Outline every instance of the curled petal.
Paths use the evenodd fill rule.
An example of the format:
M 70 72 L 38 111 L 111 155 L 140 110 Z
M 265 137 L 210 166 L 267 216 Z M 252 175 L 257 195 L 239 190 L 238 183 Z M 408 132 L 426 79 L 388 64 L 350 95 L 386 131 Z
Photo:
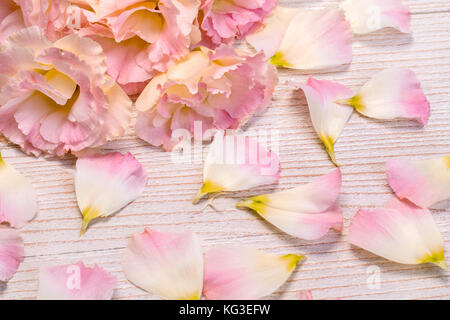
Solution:
M 317 80 L 311 77 L 306 84 L 291 82 L 291 85 L 304 91 L 307 100 L 311 118 L 314 128 L 319 137 L 323 143 L 332 161 L 337 165 L 334 152 L 334 145 L 349 119 L 353 111 L 350 107 L 337 104 L 335 100 L 350 98 L 352 95 L 352 91 L 343 85 L 324 80 Z
M 25 223 L 33 219 L 38 211 L 37 198 L 35 190 L 29 181 L 12 167 L 3 160 L 0 154 L 0 223 L 8 222 L 10 226 L 19 228 L 24 226 Z
M 386 165 L 387 171 L 387 175 L 389 184 L 399 198 L 403 199 L 407 199 L 419 206 L 425 208 L 429 207 L 436 203 L 444 200 L 450 197 L 450 155 L 445 157 L 432 159 L 420 160 L 392 159 L 387 161 Z
M 210 194 L 231 191 L 237 191 L 249 189 L 259 186 L 275 183 L 279 180 L 280 168 L 280 163 L 278 157 L 274 152 L 266 150 L 255 141 L 245 136 L 234 136 L 232 135 L 224 136 L 218 133 L 215 137 L 210 149 L 204 166 L 203 179 L 203 185 L 193 201 L 196 203 L 204 196 Z
M 182 233 L 159 232 L 146 228 L 144 232 L 135 234 L 129 243 L 125 251 L 122 261 L 123 269 L 128 280 L 137 286 L 147 291 L 166 299 L 179 300 L 199 300 L 201 295 L 203 283 L 203 258 L 200 243 L 196 235 L 190 232 Z
M 358 94 L 348 100 L 338 101 L 338 103 L 347 104 L 353 106 L 355 110 L 364 115 L 371 118 L 388 120 L 397 118 L 414 119 L 423 125 L 427 124 L 430 113 L 430 105 L 414 72 L 408 69 L 396 68 L 387 69 L 377 74 L 362 87 Z
M 313 293 L 309 290 L 303 290 L 305 291 L 300 291 L 297 296 L 298 300 L 314 300 L 312 294 Z
M 83 216 L 83 222 L 81 232 L 83 234 L 91 221 L 99 217 L 106 217 L 118 211 L 139 197 L 142 193 L 147 182 L 147 175 L 142 165 L 129 153 L 123 155 L 118 152 L 106 154 L 82 157 L 77 160 L 75 178 L 75 186 L 78 204 Z
M 0 281 L 5 282 L 11 279 L 17 270 L 20 264 L 23 259 L 24 251 L 24 245 L 23 240 L 18 230 L 13 229 L 5 227 L 7 226 L 0 225 Z
M 343 12 L 338 9 L 314 10 L 288 9 L 283 8 L 275 19 L 268 20 L 266 28 L 261 31 L 264 35 L 264 39 L 261 35 L 250 36 L 248 40 L 250 44 L 254 44 L 257 50 L 264 49 L 272 64 L 283 67 L 296 69 L 309 70 L 316 70 L 335 67 L 352 62 L 352 51 L 351 46 L 352 32 L 349 25 L 345 20 Z M 287 19 L 287 21 L 274 26 L 268 23 L 278 24 L 281 19 Z M 292 10 L 297 10 L 295 16 Z M 280 44 L 276 39 L 282 39 Z M 264 45 L 264 41 L 269 42 Z M 289 24 L 285 27 L 288 20 Z
M 111 300 L 114 288 L 117 282 L 116 278 L 103 269 L 95 265 L 92 267 L 86 267 L 81 261 L 76 264 L 41 268 L 39 278 L 39 285 L 38 300 Z
M 346 18 L 350 23 L 352 29 L 355 34 L 363 34 L 375 31 L 388 27 L 394 28 L 404 33 L 410 33 L 410 13 L 408 8 L 404 5 L 403 5 L 401 0 L 346 0 L 341 4 L 341 8 L 344 10 Z
M 341 232 L 343 223 L 342 211 L 337 202 L 337 198 L 339 194 L 342 180 L 340 170 L 337 169 L 332 172 L 311 183 L 302 186 L 287 190 L 270 194 L 262 195 L 241 201 L 236 206 L 240 208 L 249 208 L 255 211 L 268 221 L 283 231 L 293 236 L 308 240 L 315 240 L 324 236 L 331 227 Z
M 430 212 L 426 209 L 422 209 L 409 202 L 392 198 L 384 208 L 373 210 L 359 210 L 351 224 L 349 232 L 349 242 L 368 251 L 392 261 L 404 264 L 411 264 L 432 263 L 437 265 L 444 269 L 447 269 L 444 254 L 443 240 Z
M 220 247 L 211 250 L 205 253 L 203 294 L 207 299 L 220 300 L 254 300 L 271 294 L 283 284 L 289 277 L 299 262 L 305 258 L 304 256 L 293 254 L 278 255 L 257 250 L 252 248 L 240 247 Z

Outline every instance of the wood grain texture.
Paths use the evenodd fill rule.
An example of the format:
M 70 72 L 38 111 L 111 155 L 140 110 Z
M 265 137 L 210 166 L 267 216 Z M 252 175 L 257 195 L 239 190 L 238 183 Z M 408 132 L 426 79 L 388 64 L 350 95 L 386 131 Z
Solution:
M 345 226 L 342 236 L 332 231 L 320 241 L 307 242 L 287 236 L 252 213 L 235 209 L 234 204 L 242 197 L 283 189 L 306 183 L 334 169 L 312 128 L 304 96 L 287 88 L 284 82 L 289 79 L 305 80 L 309 74 L 290 70 L 280 70 L 280 84 L 277 88 L 272 105 L 263 115 L 256 116 L 248 127 L 250 132 L 260 132 L 263 138 L 270 128 L 277 130 L 282 172 L 279 185 L 261 188 L 228 197 L 219 197 L 216 202 L 217 212 L 209 208 L 201 212 L 201 206 L 193 206 L 190 201 L 201 183 L 202 164 L 196 163 L 179 165 L 171 163 L 169 154 L 148 145 L 135 137 L 131 124 L 126 136 L 106 146 L 105 150 L 130 151 L 142 162 L 149 174 L 149 182 L 142 197 L 114 216 L 94 223 L 83 238 L 78 237 L 81 220 L 76 203 L 73 181 L 74 158 L 39 160 L 28 156 L 6 141 L 1 142 L 1 151 L 4 159 L 30 178 L 38 193 L 40 210 L 37 218 L 22 229 L 26 256 L 17 273 L 7 284 L 0 284 L 0 299 L 35 299 L 38 286 L 38 271 L 41 266 L 74 263 L 82 259 L 87 265 L 98 264 L 118 277 L 118 284 L 114 294 L 114 299 L 152 299 L 156 298 L 130 284 L 123 275 L 120 262 L 123 251 L 131 235 L 147 226 L 162 230 L 193 230 L 201 237 L 205 250 L 218 244 L 246 245 L 278 253 L 304 253 L 309 258 L 292 276 L 289 281 L 268 298 L 283 299 L 295 298 L 299 290 L 312 290 L 315 299 L 450 299 L 449 274 L 429 265 L 417 266 L 406 266 L 393 263 L 351 246 L 345 241 L 349 223 L 358 208 L 370 208 L 382 205 L 392 194 L 385 177 L 384 163 L 388 158 L 406 156 L 417 158 L 450 155 L 450 4 L 448 0 L 404 0 L 412 12 L 412 36 L 388 30 L 354 38 L 354 62 L 348 67 L 338 70 L 315 73 L 316 78 L 341 82 L 356 90 L 378 71 L 394 66 L 411 68 L 416 72 L 432 107 L 432 114 L 428 125 L 423 129 L 408 121 L 374 121 L 354 114 L 336 146 L 336 155 L 343 172 L 343 185 L 340 202 L 344 210 Z M 450 200 L 432 209 L 433 214 L 445 240 L 447 260 L 450 255 Z M 320 7 L 336 6 L 340 1 L 289 0 L 280 3 L 287 6 Z M 368 289 L 368 266 L 379 266 L 381 273 L 381 283 L 378 289 Z

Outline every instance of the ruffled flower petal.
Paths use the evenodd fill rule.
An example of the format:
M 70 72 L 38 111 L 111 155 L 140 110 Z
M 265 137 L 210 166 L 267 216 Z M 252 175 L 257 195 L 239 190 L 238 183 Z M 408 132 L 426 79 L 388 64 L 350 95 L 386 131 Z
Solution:
M 273 11 L 279 0 L 205 0 L 200 11 L 202 18 L 200 25 L 203 32 L 202 39 L 202 44 L 207 46 L 213 49 L 218 46 L 224 43 L 228 44 L 233 42 L 235 38 L 242 39 L 247 35 L 260 28 L 263 24 L 266 17 Z
M 262 195 L 243 200 L 237 204 L 237 208 L 249 208 L 256 211 L 262 217 L 283 231 L 293 236 L 308 240 L 316 240 L 324 236 L 331 228 L 341 231 L 343 224 L 342 210 L 337 203 L 337 198 L 339 194 L 341 186 L 341 173 L 338 168 L 332 172 L 311 183 L 302 186 L 287 190 L 270 194 Z
M 405 264 L 411 264 L 432 263 L 437 265 L 444 269 L 448 269 L 444 257 L 444 251 L 443 240 L 430 212 L 426 209 L 422 209 L 409 202 L 392 198 L 384 208 L 372 210 L 359 210 L 352 222 L 350 227 L 348 239 L 350 243 L 394 262 Z
M 334 152 L 334 145 L 349 119 L 353 111 L 351 107 L 340 105 L 335 102 L 337 100 L 349 98 L 352 96 L 351 90 L 343 85 L 324 80 L 317 80 L 311 77 L 309 77 L 307 84 L 292 82 L 289 83 L 296 88 L 302 89 L 307 99 L 309 109 L 312 122 L 315 130 L 325 147 L 333 163 L 337 164 Z
M 86 267 L 81 261 L 76 264 L 51 267 L 44 267 L 40 269 L 39 282 L 38 300 L 111 300 L 114 288 L 117 282 L 116 278 L 103 269 L 95 265 L 92 267 Z
M 7 62 L 0 69 L 0 132 L 12 142 L 18 144 L 24 152 L 38 156 L 43 153 L 61 156 L 68 152 L 77 153 L 90 149 L 94 149 L 123 134 L 128 125 L 132 102 L 111 79 L 106 73 L 106 58 L 100 45 L 89 39 L 73 34 L 60 39 L 53 43 L 47 40 L 40 29 L 35 26 L 17 32 L 5 41 L 0 51 L 0 60 Z
M 106 217 L 118 211 L 136 199 L 142 194 L 147 182 L 147 175 L 142 165 L 129 153 L 123 155 L 118 152 L 82 157 L 77 160 L 75 178 L 75 188 L 77 197 L 78 205 L 83 216 L 83 221 L 81 230 L 81 234 L 83 234 L 91 221 L 99 217 Z
M 252 248 L 240 247 L 220 247 L 210 250 L 205 254 L 204 273 L 203 294 L 207 299 L 218 300 L 254 300 L 271 294 L 283 284 L 289 277 L 299 262 L 306 257 L 295 254 L 289 254 L 281 255 L 263 252 Z
M 427 208 L 438 202 L 445 200 L 450 197 L 450 156 L 446 156 L 439 158 L 420 160 L 392 159 L 387 161 L 386 165 L 387 171 L 387 175 L 389 184 L 399 198 L 403 199 L 407 199 L 420 207 Z
M 122 262 L 124 272 L 129 281 L 141 288 L 149 292 L 157 295 L 165 299 L 178 300 L 199 300 L 201 295 L 203 284 L 203 258 L 200 243 L 196 235 L 190 232 L 182 233 L 160 232 L 146 228 L 144 232 L 135 234 L 129 243 L 125 251 Z
M 363 34 L 372 32 L 389 27 L 394 28 L 404 33 L 410 33 L 410 13 L 408 8 L 404 5 L 403 5 L 401 0 L 346 0 L 339 6 L 344 10 L 346 18 L 350 23 L 352 29 L 355 34 Z
M 5 282 L 11 279 L 17 270 L 20 264 L 23 259 L 24 251 L 24 245 L 23 240 L 18 230 L 13 229 L 5 227 L 7 226 L 0 225 L 0 281 Z
M 343 12 L 338 9 L 314 10 L 293 9 L 278 7 L 273 14 L 266 22 L 266 27 L 245 39 L 257 50 L 264 50 L 267 57 L 271 57 L 270 62 L 277 66 L 296 69 L 309 70 L 323 69 L 348 64 L 352 61 L 352 50 L 351 46 L 352 32 Z
M 29 221 L 33 219 L 38 211 L 37 198 L 35 190 L 29 181 L 12 167 L 3 160 L 0 154 L 0 223 L 7 222 L 11 227 L 21 228 Z
M 153 145 L 162 147 L 166 150 L 172 150 L 179 142 L 188 143 L 195 134 L 195 139 L 205 141 L 210 139 L 211 133 L 216 130 L 236 129 L 245 123 L 256 113 L 265 109 L 270 103 L 275 86 L 278 80 L 275 68 L 267 63 L 263 53 L 252 56 L 239 55 L 232 47 L 222 46 L 215 51 L 200 47 L 192 51 L 183 59 L 176 64 L 170 67 L 166 73 L 162 73 L 153 78 L 136 101 L 136 108 L 141 111 L 138 115 L 136 126 L 136 132 L 139 137 Z
M 216 193 L 245 190 L 264 185 L 275 183 L 279 180 L 280 168 L 280 163 L 278 157 L 274 152 L 266 150 L 255 141 L 245 136 L 237 136 L 229 135 L 225 136 L 217 134 L 211 146 L 204 166 L 203 179 L 203 185 L 195 197 L 193 202 L 197 203 L 203 196 Z
M 430 105 L 414 72 L 408 69 L 396 68 L 391 68 L 383 71 L 377 74 L 362 87 L 357 95 L 348 100 L 338 101 L 338 103 L 350 105 L 354 107 L 356 111 L 368 117 L 378 119 L 387 120 L 399 118 L 414 119 L 423 125 L 427 124 L 430 113 Z

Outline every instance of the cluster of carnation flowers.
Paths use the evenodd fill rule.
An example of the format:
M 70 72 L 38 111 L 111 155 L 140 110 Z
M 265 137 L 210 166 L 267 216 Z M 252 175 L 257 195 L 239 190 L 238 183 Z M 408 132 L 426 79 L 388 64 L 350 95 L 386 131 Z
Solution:
M 205 196 L 245 190 L 278 182 L 280 175 L 280 161 L 277 155 L 246 136 L 235 135 L 221 136 L 223 130 L 238 129 L 254 115 L 269 106 L 278 80 L 276 67 L 306 70 L 324 70 L 352 63 L 351 36 L 390 27 L 410 33 L 409 10 L 397 0 L 345 0 L 338 9 L 312 10 L 280 7 L 276 0 L 166 0 L 162 1 L 116 0 L 5 0 L 0 5 L 0 133 L 30 156 L 63 156 L 69 153 L 77 157 L 74 183 L 78 205 L 82 215 L 81 236 L 92 220 L 116 213 L 141 195 L 147 183 L 146 170 L 132 154 L 100 153 L 101 146 L 123 134 L 130 125 L 132 111 L 137 110 L 136 135 L 150 144 L 170 152 L 187 137 L 190 142 L 194 135 L 195 123 L 201 123 L 202 139 L 208 139 L 216 133 L 205 164 L 203 184 L 194 199 L 195 204 Z M 122 263 L 125 276 L 136 286 L 167 299 L 256 299 L 269 295 L 284 283 L 304 256 L 293 253 L 280 255 L 238 246 L 212 248 L 203 255 L 199 239 L 192 233 L 160 232 L 147 228 L 144 233 L 134 235 L 124 253 Z M 352 221 L 348 236 L 349 242 L 390 260 L 406 264 L 433 263 L 445 268 L 443 240 L 428 208 L 435 203 L 450 197 L 450 155 L 437 159 L 416 160 L 394 159 L 387 162 L 388 181 L 396 196 L 381 209 L 359 211 Z M 290 81 L 288 85 L 305 93 L 314 128 L 333 162 L 337 165 L 334 145 L 354 110 L 362 115 L 377 119 L 414 118 L 421 126 L 428 122 L 430 107 L 413 70 L 392 68 L 377 73 L 356 93 L 342 84 L 311 78 L 305 83 Z M 341 186 L 341 170 L 337 169 L 306 185 L 270 194 L 260 195 L 240 201 L 236 207 L 254 210 L 268 222 L 291 236 L 311 241 L 321 238 L 331 229 L 343 231 L 343 219 L 338 200 Z M 16 272 L 24 255 L 23 241 L 18 229 L 34 218 L 38 210 L 35 190 L 28 180 L 0 158 L 0 268 L 0 281 L 8 281 Z M 111 299 L 116 279 L 100 267 L 87 267 L 81 262 L 75 265 L 41 268 L 39 299 Z M 253 55 L 233 49 L 235 39 L 245 39 L 256 50 Z M 81 283 L 73 288 L 66 285 L 70 267 L 79 270 Z M 368 23 L 369 6 L 378 8 L 376 23 Z M 301 298 L 312 298 L 307 291 Z

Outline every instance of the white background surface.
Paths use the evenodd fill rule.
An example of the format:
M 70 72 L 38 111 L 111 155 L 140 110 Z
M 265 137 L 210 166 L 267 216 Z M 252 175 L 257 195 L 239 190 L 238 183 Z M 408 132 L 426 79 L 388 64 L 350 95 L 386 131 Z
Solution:
M 404 0 L 412 11 L 412 36 L 388 30 L 354 38 L 354 62 L 348 67 L 333 71 L 317 73 L 314 77 L 340 82 L 356 90 L 378 71 L 393 66 L 412 68 L 421 80 L 423 88 L 431 103 L 432 111 L 429 123 L 424 129 L 409 121 L 374 121 L 354 114 L 336 146 L 336 155 L 343 171 L 343 187 L 339 200 L 344 210 L 345 224 L 343 235 L 331 232 L 321 240 L 310 243 L 285 235 L 252 213 L 235 209 L 234 204 L 242 197 L 283 189 L 309 182 L 334 168 L 312 128 L 304 96 L 300 93 L 294 93 L 283 84 L 288 79 L 306 80 L 308 74 L 297 71 L 282 70 L 272 105 L 267 112 L 254 118 L 250 125 L 251 130 L 278 129 L 282 171 L 279 185 L 261 188 L 215 200 L 219 212 L 191 205 L 191 200 L 201 183 L 202 165 L 198 163 L 181 165 L 170 164 L 170 155 L 137 139 L 133 133 L 132 124 L 126 136 L 106 146 L 105 150 L 130 151 L 143 163 L 149 175 L 149 182 L 142 197 L 114 216 L 94 223 L 83 238 L 78 237 L 81 219 L 76 203 L 72 172 L 74 165 L 74 158 L 44 160 L 26 156 L 6 141 L 1 141 L 1 151 L 4 159 L 30 178 L 38 192 L 40 210 L 37 218 L 22 229 L 26 256 L 17 273 L 7 284 L 0 284 L 0 299 L 35 299 L 38 287 L 38 271 L 41 266 L 75 263 L 80 260 L 89 265 L 97 264 L 117 276 L 118 284 L 114 294 L 114 299 L 151 299 L 156 298 L 128 283 L 121 270 L 120 259 L 129 237 L 147 226 L 160 230 L 194 230 L 202 240 L 204 249 L 221 244 L 246 245 L 278 253 L 303 253 L 309 258 L 278 291 L 268 298 L 285 299 L 296 298 L 297 291 L 311 289 L 315 299 L 450 299 L 449 274 L 432 265 L 406 266 L 393 263 L 351 246 L 345 240 L 351 218 L 359 208 L 371 208 L 383 205 L 392 193 L 386 181 L 384 165 L 387 158 L 405 156 L 417 158 L 450 155 L 450 4 L 448 0 Z M 431 210 L 445 240 L 447 263 L 450 263 L 450 200 Z M 281 1 L 282 5 L 302 7 L 335 7 L 339 1 L 292 1 Z M 381 283 L 379 289 L 368 289 L 368 267 L 373 265 L 379 267 Z

